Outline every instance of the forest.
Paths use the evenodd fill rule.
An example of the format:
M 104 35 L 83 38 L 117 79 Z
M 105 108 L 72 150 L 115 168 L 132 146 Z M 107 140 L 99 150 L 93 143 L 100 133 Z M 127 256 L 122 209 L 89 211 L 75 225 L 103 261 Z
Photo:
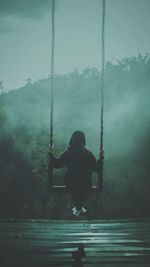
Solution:
M 149 166 L 150 154 L 150 114 L 149 110 L 150 88 L 150 54 L 142 55 L 140 54 L 134 57 L 124 58 L 113 63 L 107 62 L 105 68 L 105 98 L 104 121 L 104 146 L 105 150 L 104 173 L 104 190 L 98 208 L 98 218 L 102 219 L 117 218 L 141 218 L 150 216 L 149 204 L 150 200 L 149 190 L 150 186 L 150 170 Z M 69 194 L 55 194 L 48 191 L 48 152 L 50 128 L 50 76 L 34 82 L 29 81 L 24 87 L 0 94 L 0 209 L 0 218 L 43 218 L 66 219 L 71 218 L 70 210 L 72 205 Z M 60 75 L 56 74 L 54 78 L 55 87 L 54 120 L 54 137 L 55 151 L 58 156 L 68 147 L 69 139 L 73 131 L 81 130 L 86 134 L 87 146 L 98 159 L 99 155 L 100 123 L 100 85 L 101 73 L 95 68 L 88 68 L 81 72 L 76 69 L 70 73 Z M 91 214 L 95 207 L 95 195 L 91 194 L 87 200 L 86 206 Z M 55 173 L 55 184 L 63 184 L 63 174 L 65 170 L 61 169 Z M 96 182 L 95 176 L 92 182 Z

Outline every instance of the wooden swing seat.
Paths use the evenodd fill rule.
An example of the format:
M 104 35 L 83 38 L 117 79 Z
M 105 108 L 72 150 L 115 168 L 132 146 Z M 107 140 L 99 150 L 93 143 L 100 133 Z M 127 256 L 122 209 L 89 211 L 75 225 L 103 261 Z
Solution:
M 53 185 L 52 187 L 52 191 L 56 193 L 62 193 L 69 192 L 68 188 L 66 187 L 68 186 L 63 185 L 59 186 L 57 185 Z M 90 190 L 91 192 L 100 191 L 99 187 L 95 185 L 91 187 Z

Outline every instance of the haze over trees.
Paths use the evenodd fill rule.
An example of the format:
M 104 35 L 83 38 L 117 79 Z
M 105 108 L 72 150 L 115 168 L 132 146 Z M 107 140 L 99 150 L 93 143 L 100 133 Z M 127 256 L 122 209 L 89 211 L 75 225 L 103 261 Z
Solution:
M 141 217 L 145 217 L 149 216 L 149 210 L 148 206 L 150 201 L 149 186 L 150 188 L 150 172 L 149 168 L 150 150 L 150 114 L 149 110 L 150 88 L 150 55 L 143 56 L 139 54 L 137 57 L 125 58 L 114 64 L 107 62 L 105 76 L 105 102 L 104 125 L 105 159 L 104 189 L 102 205 L 99 208 L 99 218 Z M 1 217 L 31 218 L 70 218 L 69 210 L 71 206 L 69 195 L 53 196 L 47 192 L 47 171 L 49 135 L 50 93 L 50 78 L 39 80 L 34 83 L 27 83 L 25 87 L 5 93 L 3 91 L 0 96 L 0 120 L 1 124 L 0 137 L 0 211 Z M 87 68 L 80 74 L 77 69 L 70 73 L 63 75 L 55 75 L 55 96 L 54 119 L 54 139 L 56 154 L 60 154 L 68 145 L 69 139 L 73 131 L 79 129 L 84 131 L 87 138 L 87 147 L 98 157 L 100 118 L 100 74 L 96 68 L 91 69 Z M 63 184 L 63 170 L 59 170 L 55 175 L 55 184 Z M 86 203 L 89 207 L 94 204 L 94 196 L 90 196 L 91 200 Z

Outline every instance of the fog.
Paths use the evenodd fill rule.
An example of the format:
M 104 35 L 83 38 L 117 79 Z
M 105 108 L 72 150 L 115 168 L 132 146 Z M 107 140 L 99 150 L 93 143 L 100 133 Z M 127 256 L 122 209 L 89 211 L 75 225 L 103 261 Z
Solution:
M 0 127 L 0 211 L 2 217 L 19 217 L 67 218 L 67 213 L 62 215 L 61 208 L 54 200 L 50 199 L 47 190 L 48 175 L 47 174 L 48 150 L 50 135 L 50 46 L 51 42 L 50 29 L 50 16 L 51 6 L 49 1 L 0 0 L 0 55 L 2 63 L 0 67 Z M 104 201 L 102 209 L 99 213 L 99 218 L 126 217 L 143 217 L 149 216 L 148 202 L 149 198 L 150 175 L 149 171 L 150 147 L 150 114 L 149 109 L 150 89 L 150 68 L 149 37 L 148 32 L 150 23 L 149 16 L 149 1 L 132 0 L 128 1 L 118 0 L 108 0 L 106 4 L 106 33 L 105 38 L 106 54 L 104 92 L 104 149 L 105 153 L 104 168 L 104 190 L 103 197 Z M 76 130 L 81 130 L 85 133 L 87 148 L 93 152 L 98 160 L 99 155 L 100 137 L 100 96 L 101 66 L 100 43 L 101 12 L 98 0 L 94 2 L 87 0 L 78 1 L 68 0 L 57 1 L 56 2 L 56 25 L 54 95 L 54 146 L 57 157 L 67 148 L 71 134 Z M 64 184 L 61 170 L 54 183 Z M 69 203 L 68 198 L 65 203 Z
M 110 204 L 115 202 L 120 196 L 120 205 L 124 205 L 124 201 L 128 199 L 129 211 L 126 207 L 126 216 L 133 215 L 140 216 L 141 211 L 146 216 L 148 211 L 145 206 L 148 200 L 149 194 L 149 166 L 148 168 L 150 145 L 150 124 L 149 101 L 150 94 L 149 89 L 149 81 L 150 60 L 149 55 L 139 55 L 136 57 L 121 59 L 117 64 L 107 63 L 105 71 L 105 99 L 104 122 L 104 148 L 105 152 L 104 171 L 104 185 L 105 191 L 110 193 L 105 193 L 105 217 L 111 214 Z M 1 157 L 2 162 L 1 169 L 1 182 L 3 193 L 6 181 L 13 180 L 17 180 L 16 184 L 20 184 L 19 189 L 23 184 L 26 189 L 25 196 L 33 188 L 40 188 L 40 194 L 43 194 L 42 187 L 46 186 L 47 174 L 47 168 L 50 120 L 50 78 L 31 83 L 29 82 L 25 87 L 6 93 L 1 94 L 0 98 L 1 106 L 1 131 L 0 135 Z M 101 75 L 97 69 L 91 69 L 87 68 L 81 74 L 76 70 L 65 75 L 55 75 L 54 128 L 54 137 L 55 153 L 59 156 L 68 146 L 69 140 L 73 131 L 78 130 L 84 131 L 87 141 L 87 148 L 91 150 L 98 159 L 99 153 L 100 119 L 100 81 Z M 120 214 L 121 206 L 115 206 L 117 210 L 115 215 Z M 141 207 L 139 212 L 137 204 Z M 109 190 L 113 187 L 111 194 Z M 35 194 L 37 189 L 33 189 Z M 130 200 L 134 195 L 134 200 Z
M 105 91 L 104 128 L 104 140 L 106 148 L 106 155 L 127 155 L 132 149 L 134 154 L 140 138 L 148 131 L 149 123 L 149 56 L 143 56 L 139 54 L 139 56 L 120 61 L 116 64 L 106 63 L 105 82 Z M 55 100 L 54 107 L 54 138 L 60 135 L 64 136 L 62 141 L 66 146 L 72 132 L 77 129 L 81 129 L 85 132 L 87 139 L 87 145 L 97 154 L 100 130 L 100 72 L 96 69 L 87 69 L 80 73 L 76 70 L 74 72 L 64 75 L 55 75 L 55 81 L 54 96 Z M 31 135 L 38 135 L 43 128 L 49 135 L 50 95 L 50 78 L 33 83 L 29 83 L 22 88 L 0 96 L 4 98 L 3 111 L 9 121 L 5 126 L 8 132 L 21 126 L 25 126 Z

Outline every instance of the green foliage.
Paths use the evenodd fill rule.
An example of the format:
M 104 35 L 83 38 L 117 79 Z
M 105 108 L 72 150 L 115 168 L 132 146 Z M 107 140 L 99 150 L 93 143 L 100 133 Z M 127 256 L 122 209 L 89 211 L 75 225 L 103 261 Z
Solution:
M 150 79 L 150 59 L 149 55 L 142 56 L 140 54 L 136 57 L 123 59 L 113 64 L 107 61 L 105 72 L 105 112 L 104 116 L 105 166 L 103 204 L 100 208 L 99 213 L 99 218 L 125 217 L 138 217 L 149 216 L 148 204 L 150 200 L 149 193 L 150 182 L 148 178 L 150 175 L 149 171 L 150 145 L 150 122 L 149 105 L 150 93 L 149 89 Z M 24 87 L 5 94 L 0 94 L 0 119 L 1 123 L 0 140 L 0 213 L 2 217 L 51 218 L 57 218 L 65 219 L 70 218 L 71 201 L 69 195 L 63 196 L 48 194 L 47 186 L 48 182 L 47 172 L 49 135 L 50 91 L 50 78 L 46 79 L 40 80 L 32 84 L 28 84 Z M 65 75 L 55 75 L 54 134 L 55 151 L 58 155 L 67 147 L 71 133 L 75 130 L 80 129 L 86 133 L 88 148 L 98 155 L 99 140 L 100 100 L 100 81 L 101 75 L 96 68 L 91 69 L 87 68 L 81 74 L 76 70 Z M 63 177 L 64 170 L 60 170 L 55 173 L 55 184 L 63 184 Z M 86 204 L 93 209 L 94 201 L 93 197 L 89 196 Z

